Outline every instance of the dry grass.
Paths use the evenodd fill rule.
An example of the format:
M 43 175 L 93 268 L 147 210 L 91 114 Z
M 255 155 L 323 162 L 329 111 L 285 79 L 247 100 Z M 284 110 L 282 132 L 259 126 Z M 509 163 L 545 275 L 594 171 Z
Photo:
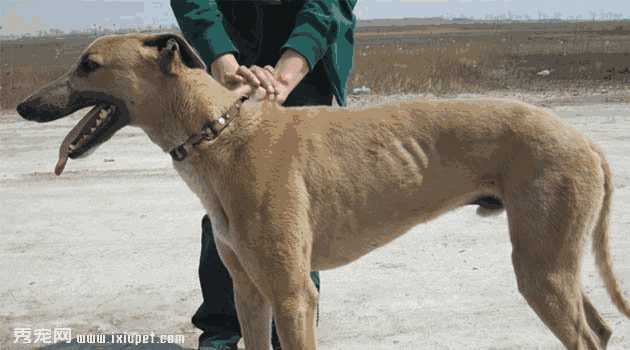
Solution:
M 491 90 L 515 89 L 529 91 L 539 91 L 547 89 L 572 90 L 619 88 L 630 83 L 630 22 L 590 23 L 578 23 L 476 24 L 402 27 L 394 28 L 377 27 L 365 28 L 357 33 L 356 69 L 350 83 L 354 87 L 367 86 L 376 94 L 409 93 L 428 93 L 439 94 L 466 92 L 483 92 Z M 536 75 L 543 70 L 550 70 L 549 76 Z
M 491 51 L 488 47 L 445 45 L 439 43 L 433 46 L 415 45 L 397 45 L 387 44 L 374 47 L 367 45 L 357 50 L 356 68 L 350 84 L 353 87 L 367 86 L 375 93 L 382 94 L 420 92 L 430 92 L 440 94 L 452 92 L 469 91 L 477 92 L 500 87 L 499 83 L 484 78 L 484 73 L 490 60 Z
M 360 28 L 356 35 L 355 71 L 350 80 L 350 88 L 365 86 L 376 94 L 421 93 L 445 94 L 467 92 L 479 93 L 494 90 L 520 90 L 527 91 L 564 90 L 581 91 L 599 89 L 614 89 L 630 85 L 630 22 L 582 22 L 574 23 L 456 24 L 417 26 L 368 27 Z M 14 108 L 17 103 L 37 88 L 61 75 L 75 63 L 81 52 L 95 37 L 85 36 L 68 36 L 60 38 L 38 38 L 0 42 L 0 109 Z M 542 77 L 536 74 L 543 70 L 550 70 L 550 75 Z

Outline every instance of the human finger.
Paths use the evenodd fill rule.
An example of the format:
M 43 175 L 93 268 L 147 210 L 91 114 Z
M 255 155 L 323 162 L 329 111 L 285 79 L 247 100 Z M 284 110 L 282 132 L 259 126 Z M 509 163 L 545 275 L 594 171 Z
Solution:
M 237 71 L 236 73 L 241 76 L 246 80 L 248 84 L 252 85 L 254 87 L 260 87 L 261 83 L 260 81 L 256 76 L 248 67 L 244 66 L 240 66 Z
M 261 83 L 261 86 L 266 90 L 269 95 L 275 95 L 277 91 L 276 81 L 272 74 L 267 70 L 261 67 L 257 66 L 252 66 L 251 69 L 253 73 L 254 73 Z

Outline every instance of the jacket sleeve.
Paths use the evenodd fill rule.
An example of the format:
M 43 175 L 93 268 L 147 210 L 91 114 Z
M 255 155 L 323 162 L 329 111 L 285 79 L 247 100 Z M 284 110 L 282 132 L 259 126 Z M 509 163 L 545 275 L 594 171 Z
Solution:
M 297 15 L 296 24 L 288 40 L 285 44 L 282 49 L 290 48 L 296 51 L 307 59 L 311 71 L 316 64 L 326 53 L 335 40 L 337 32 L 340 26 L 341 22 L 351 23 L 354 19 L 352 12 L 357 0 L 306 0 L 304 5 Z
M 194 46 L 208 66 L 218 57 L 226 53 L 239 53 L 229 36 L 224 26 L 224 18 L 215 0 L 171 0 L 171 7 L 182 32 L 187 40 Z

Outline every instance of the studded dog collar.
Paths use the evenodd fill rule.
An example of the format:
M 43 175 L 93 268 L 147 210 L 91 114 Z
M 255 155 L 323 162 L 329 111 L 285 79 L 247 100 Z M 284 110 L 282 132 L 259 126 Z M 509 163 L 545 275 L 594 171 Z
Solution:
M 211 120 L 204 124 L 199 133 L 191 135 L 185 142 L 174 148 L 169 153 L 174 161 L 182 161 L 187 158 L 190 149 L 194 148 L 202 142 L 216 139 L 219 135 L 230 123 L 234 118 L 236 113 L 248 98 L 246 95 L 238 99 L 232 106 L 217 119 Z

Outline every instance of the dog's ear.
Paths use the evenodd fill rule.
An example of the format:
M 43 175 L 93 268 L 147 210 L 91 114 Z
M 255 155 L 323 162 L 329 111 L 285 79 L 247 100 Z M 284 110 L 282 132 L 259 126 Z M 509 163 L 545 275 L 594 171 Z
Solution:
M 177 63 L 177 57 L 179 57 L 182 64 L 190 68 L 206 70 L 206 65 L 194 48 L 181 36 L 176 34 L 168 33 L 166 34 L 158 34 L 148 39 L 143 43 L 147 46 L 156 47 L 158 50 L 158 62 L 161 69 L 165 74 L 174 74 Z

